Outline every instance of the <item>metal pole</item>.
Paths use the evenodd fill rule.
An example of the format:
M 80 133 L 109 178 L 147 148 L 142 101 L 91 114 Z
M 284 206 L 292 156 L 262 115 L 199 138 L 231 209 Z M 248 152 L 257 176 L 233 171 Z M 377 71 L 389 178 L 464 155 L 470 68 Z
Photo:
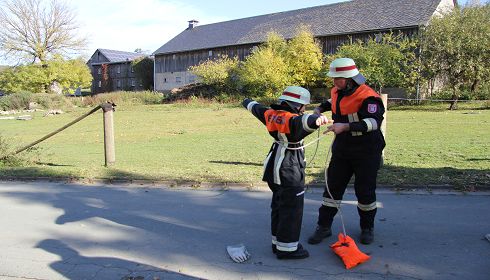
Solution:
M 103 110 L 104 136 L 105 161 L 105 166 L 107 167 L 115 164 L 115 151 L 114 136 L 114 132 L 113 113 L 115 109 L 115 104 L 107 102 L 101 105 Z

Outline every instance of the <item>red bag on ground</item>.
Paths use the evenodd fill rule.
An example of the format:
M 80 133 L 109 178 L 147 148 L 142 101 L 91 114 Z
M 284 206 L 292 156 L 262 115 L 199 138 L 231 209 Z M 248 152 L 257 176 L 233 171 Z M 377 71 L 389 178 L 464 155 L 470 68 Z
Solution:
M 352 268 L 370 259 L 370 256 L 365 254 L 360 251 L 352 238 L 348 236 L 344 236 L 341 232 L 338 236 L 339 240 L 330 246 L 335 253 L 342 259 L 347 269 Z

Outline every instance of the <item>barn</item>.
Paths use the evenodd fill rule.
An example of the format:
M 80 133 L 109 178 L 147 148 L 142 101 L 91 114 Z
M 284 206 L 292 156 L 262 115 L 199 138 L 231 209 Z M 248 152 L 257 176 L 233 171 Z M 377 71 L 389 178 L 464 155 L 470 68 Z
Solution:
M 432 17 L 454 7 L 457 3 L 452 0 L 354 0 L 345 2 L 269 14 L 199 26 L 197 20 L 190 20 L 186 29 L 156 50 L 153 54 L 155 59 L 154 76 L 154 89 L 160 91 L 166 91 L 196 82 L 196 77 L 188 71 L 188 68 L 208 59 L 214 59 L 222 55 L 238 58 L 243 61 L 250 53 L 252 49 L 265 41 L 269 32 L 273 31 L 288 39 L 293 38 L 297 29 L 301 25 L 308 26 L 326 54 L 334 53 L 338 47 L 348 41 L 379 36 L 387 32 L 401 32 L 410 36 L 416 34 L 420 28 L 427 24 Z

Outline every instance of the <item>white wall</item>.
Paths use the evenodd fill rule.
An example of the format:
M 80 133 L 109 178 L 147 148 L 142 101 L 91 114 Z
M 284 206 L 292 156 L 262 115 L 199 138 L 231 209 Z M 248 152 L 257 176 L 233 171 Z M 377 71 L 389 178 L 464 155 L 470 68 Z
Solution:
M 193 74 L 184 70 L 183 72 L 175 72 L 155 73 L 155 91 L 168 91 L 174 88 L 182 87 L 189 84 L 193 83 L 197 81 L 197 77 Z M 180 82 L 178 81 L 180 77 Z

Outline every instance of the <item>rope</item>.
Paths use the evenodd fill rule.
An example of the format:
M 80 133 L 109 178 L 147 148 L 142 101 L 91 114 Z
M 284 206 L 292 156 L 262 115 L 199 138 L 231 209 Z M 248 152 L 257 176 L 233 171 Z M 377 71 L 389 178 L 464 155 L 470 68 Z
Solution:
M 341 201 L 337 204 L 336 201 L 330 191 L 328 184 L 328 164 L 331 157 L 331 152 L 333 144 L 335 140 L 335 133 L 331 143 L 327 154 L 324 172 L 325 181 L 326 189 L 330 197 L 335 203 L 337 209 L 339 213 L 341 220 L 342 228 L 344 236 L 347 236 L 345 228 L 345 225 L 341 209 Z
M 273 142 L 275 143 L 286 148 L 286 149 L 293 150 L 300 150 L 317 142 L 321 139 L 327 136 L 328 135 L 321 135 L 312 141 L 304 145 L 297 147 L 289 147 L 286 145 L 291 144 L 301 144 L 301 140 L 300 142 L 293 142 L 275 141 Z

